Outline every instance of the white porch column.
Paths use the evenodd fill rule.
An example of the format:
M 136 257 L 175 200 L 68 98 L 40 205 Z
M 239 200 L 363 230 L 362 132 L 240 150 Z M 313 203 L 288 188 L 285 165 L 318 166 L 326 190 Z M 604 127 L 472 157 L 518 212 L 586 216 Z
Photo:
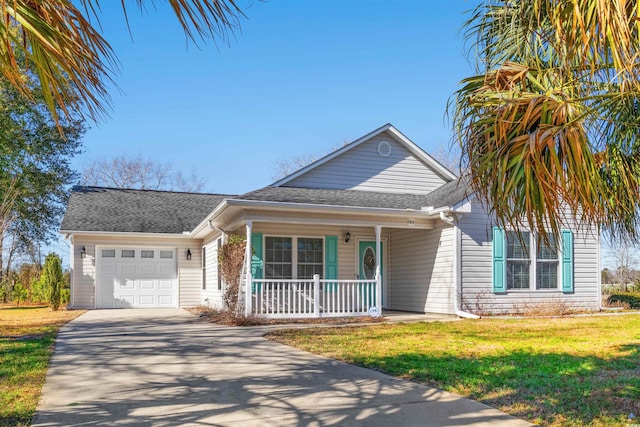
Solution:
M 376 242 L 376 264 L 375 268 L 376 290 L 376 306 L 378 310 L 378 315 L 382 316 L 382 284 L 381 269 L 380 265 L 381 261 L 381 226 L 375 226 Z
M 246 270 L 245 279 L 246 277 L 245 285 L 245 313 L 248 317 L 251 314 L 252 310 L 251 304 L 252 300 L 251 290 L 252 288 L 252 272 L 251 268 L 252 254 L 252 247 L 251 243 L 252 239 L 252 221 L 246 221 L 246 241 L 245 264 L 245 272 Z

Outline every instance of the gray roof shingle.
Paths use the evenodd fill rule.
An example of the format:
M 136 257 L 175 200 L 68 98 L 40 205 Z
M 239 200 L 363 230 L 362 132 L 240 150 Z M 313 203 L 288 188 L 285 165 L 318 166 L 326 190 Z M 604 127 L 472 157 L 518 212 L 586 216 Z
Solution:
M 434 208 L 447 207 L 452 207 L 468 197 L 471 193 L 471 189 L 469 185 L 468 177 L 464 176 L 447 183 L 426 195 L 425 206 L 433 206 Z
M 237 197 L 234 199 L 268 201 L 290 203 L 315 204 L 320 205 L 398 209 L 410 209 L 419 210 L 424 204 L 425 196 L 421 195 L 361 191 L 357 190 L 338 190 L 289 187 L 266 187 Z
M 138 232 L 143 233 L 179 233 L 192 230 L 229 195 L 172 192 L 166 191 L 121 189 L 75 186 L 72 191 L 61 227 L 62 231 Z
M 419 210 L 424 207 L 429 206 L 436 208 L 452 206 L 466 198 L 469 191 L 468 182 L 465 178 L 460 178 L 444 185 L 425 196 L 421 195 L 347 190 L 314 189 L 290 187 L 267 187 L 238 196 L 215 194 L 189 193 L 149 190 L 140 190 L 77 186 L 73 188 L 60 231 L 133 232 L 131 233 L 181 233 L 192 230 L 210 214 L 223 200 L 228 199 L 337 206 L 377 208 L 402 210 L 407 209 Z

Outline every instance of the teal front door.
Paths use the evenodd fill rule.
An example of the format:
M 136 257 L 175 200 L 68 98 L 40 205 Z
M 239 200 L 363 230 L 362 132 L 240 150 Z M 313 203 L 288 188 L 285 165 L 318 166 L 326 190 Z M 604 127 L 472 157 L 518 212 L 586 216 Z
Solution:
M 376 253 L 376 241 L 359 241 L 359 250 L 358 263 L 359 277 L 360 279 L 373 280 L 375 279 Z M 384 259 L 383 253 L 383 244 L 381 241 L 380 246 L 380 255 L 381 257 L 380 264 L 382 287 L 384 290 L 384 283 L 382 279 L 384 276 L 384 269 L 382 260 Z M 384 292 L 383 290 L 381 303 L 384 305 Z M 375 297 L 375 290 L 374 295 Z

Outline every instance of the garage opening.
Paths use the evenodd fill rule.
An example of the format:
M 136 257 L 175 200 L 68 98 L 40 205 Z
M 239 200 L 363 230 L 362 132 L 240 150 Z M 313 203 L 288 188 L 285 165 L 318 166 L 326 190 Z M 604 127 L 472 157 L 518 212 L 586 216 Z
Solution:
M 175 248 L 108 247 L 96 247 L 96 308 L 163 308 L 178 307 L 177 260 Z

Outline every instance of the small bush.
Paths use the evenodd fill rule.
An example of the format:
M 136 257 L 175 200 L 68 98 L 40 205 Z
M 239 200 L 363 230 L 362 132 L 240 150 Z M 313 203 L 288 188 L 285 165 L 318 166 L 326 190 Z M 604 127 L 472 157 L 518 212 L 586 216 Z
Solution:
M 609 306 L 617 306 L 614 304 L 620 304 L 624 303 L 628 304 L 631 309 L 640 309 L 640 294 L 627 292 L 628 293 L 624 293 L 620 292 L 620 293 L 613 294 L 609 296 L 607 302 Z

